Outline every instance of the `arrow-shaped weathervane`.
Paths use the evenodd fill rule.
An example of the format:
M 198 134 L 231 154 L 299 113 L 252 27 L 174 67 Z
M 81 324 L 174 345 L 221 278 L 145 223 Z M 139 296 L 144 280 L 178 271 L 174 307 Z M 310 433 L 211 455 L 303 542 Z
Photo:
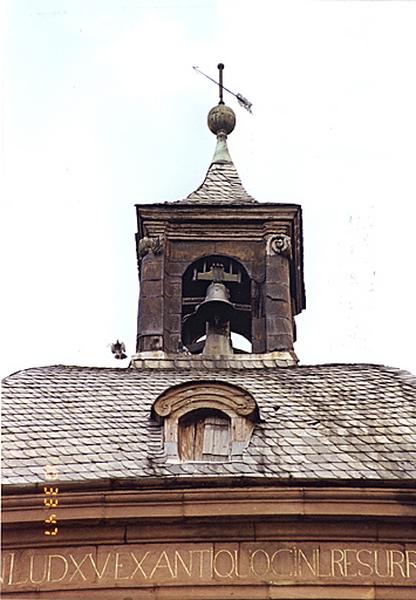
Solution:
M 222 73 L 224 68 L 224 64 L 220 63 L 218 64 L 219 74 L 219 83 L 214 79 L 200 70 L 198 66 L 193 66 L 193 69 L 214 83 L 219 86 L 220 104 L 224 104 L 223 99 L 223 90 L 224 90 L 233 95 L 238 101 L 241 106 L 245 108 L 248 112 L 252 113 L 252 103 L 240 93 L 235 93 L 223 85 L 223 77 Z

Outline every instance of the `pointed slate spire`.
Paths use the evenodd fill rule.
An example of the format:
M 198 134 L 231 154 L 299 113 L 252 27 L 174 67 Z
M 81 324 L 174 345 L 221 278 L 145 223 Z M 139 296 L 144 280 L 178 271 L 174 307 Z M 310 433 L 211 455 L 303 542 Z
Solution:
M 227 137 L 234 129 L 236 120 L 234 111 L 221 102 L 208 113 L 208 127 L 217 137 L 217 144 L 213 158 L 204 180 L 200 187 L 178 203 L 183 204 L 213 204 L 217 205 L 240 204 L 252 204 L 257 202 L 253 197 L 249 195 L 243 186 L 228 150 L 227 143 Z

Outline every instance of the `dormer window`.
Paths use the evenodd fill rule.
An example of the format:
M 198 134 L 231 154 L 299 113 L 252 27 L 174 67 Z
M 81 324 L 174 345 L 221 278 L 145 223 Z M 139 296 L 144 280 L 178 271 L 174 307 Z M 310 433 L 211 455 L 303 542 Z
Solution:
M 220 461 L 229 459 L 231 452 L 231 419 L 225 414 L 218 410 L 206 409 L 200 409 L 186 414 L 179 419 L 178 436 L 178 450 L 180 459 L 188 461 Z
M 171 462 L 221 462 L 239 459 L 248 446 L 255 423 L 259 417 L 257 405 L 253 397 L 243 389 L 226 383 L 199 381 L 169 388 L 154 403 L 152 409 L 152 417 L 164 423 L 164 447 L 167 460 Z

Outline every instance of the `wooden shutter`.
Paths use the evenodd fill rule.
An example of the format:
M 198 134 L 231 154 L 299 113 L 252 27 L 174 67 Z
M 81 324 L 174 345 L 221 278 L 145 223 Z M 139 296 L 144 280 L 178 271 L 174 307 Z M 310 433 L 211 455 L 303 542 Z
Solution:
M 228 419 L 215 416 L 209 416 L 205 418 L 203 446 L 203 457 L 212 460 L 221 457 L 228 457 L 230 453 L 230 425 Z
M 202 415 L 200 414 L 189 420 L 182 421 L 179 426 L 178 439 L 178 445 L 179 455 L 182 460 L 204 460 L 211 461 L 222 460 L 229 456 L 231 440 L 230 437 L 230 422 L 228 418 L 215 415 Z

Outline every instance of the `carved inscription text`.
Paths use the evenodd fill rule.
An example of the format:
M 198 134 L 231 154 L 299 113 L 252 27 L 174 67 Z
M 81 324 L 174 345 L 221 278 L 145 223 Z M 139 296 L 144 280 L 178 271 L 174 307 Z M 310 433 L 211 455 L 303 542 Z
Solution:
M 276 584 L 280 581 L 333 583 L 340 580 L 353 583 L 375 582 L 379 584 L 416 585 L 416 547 L 377 544 L 369 547 L 361 544 L 334 547 L 327 543 L 320 544 L 260 543 L 243 542 L 232 544 L 184 544 L 180 546 L 173 544 L 151 544 L 78 548 L 7 551 L 3 553 L 2 582 L 5 589 L 32 589 L 36 586 L 49 588 L 96 587 L 114 585 L 118 582 L 133 586 L 141 585 L 190 584 L 196 581 L 208 584 L 223 581 L 260 583 L 266 581 Z

